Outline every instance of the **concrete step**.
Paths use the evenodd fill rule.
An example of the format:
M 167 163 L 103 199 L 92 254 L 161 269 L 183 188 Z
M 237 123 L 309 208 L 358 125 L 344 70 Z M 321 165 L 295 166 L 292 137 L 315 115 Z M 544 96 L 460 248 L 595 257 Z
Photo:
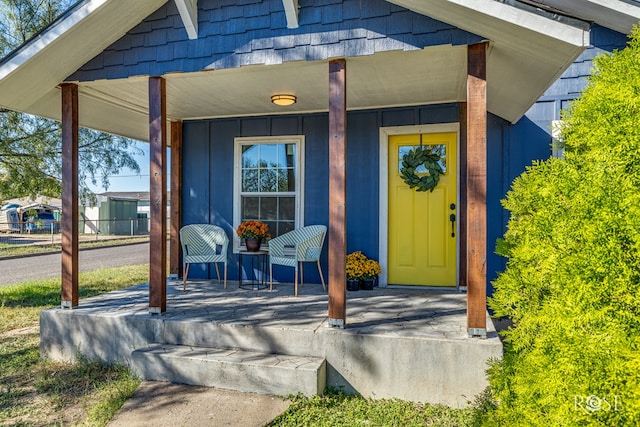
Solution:
M 318 357 L 304 357 L 262 353 L 242 350 L 160 344 L 153 345 L 133 351 L 131 355 L 131 367 L 142 379 L 214 387 L 246 392 L 251 392 L 284 396 L 299 393 L 309 396 L 323 393 L 326 382 L 326 360 Z

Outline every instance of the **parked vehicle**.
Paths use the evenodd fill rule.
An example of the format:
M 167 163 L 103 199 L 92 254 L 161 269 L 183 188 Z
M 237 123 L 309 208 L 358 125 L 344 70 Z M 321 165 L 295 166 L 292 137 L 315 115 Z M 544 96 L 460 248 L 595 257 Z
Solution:
M 20 218 L 17 209 L 12 205 L 8 207 L 3 207 L 0 211 L 0 232 L 20 232 Z
M 34 204 L 20 207 L 18 210 L 21 215 L 21 221 L 23 225 L 23 230 L 27 232 L 48 232 L 59 233 L 59 222 L 56 218 L 55 212 L 59 210 L 55 207 L 42 204 Z

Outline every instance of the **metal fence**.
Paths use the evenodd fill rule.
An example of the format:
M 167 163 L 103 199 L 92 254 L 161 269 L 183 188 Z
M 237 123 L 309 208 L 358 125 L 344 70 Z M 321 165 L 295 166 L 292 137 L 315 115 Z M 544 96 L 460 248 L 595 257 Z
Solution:
M 42 243 L 60 243 L 61 237 L 61 226 L 59 221 L 47 221 L 46 223 L 35 221 L 25 222 L 0 222 L 0 244 L 11 245 L 21 245 Z M 84 219 L 79 221 L 79 233 L 81 240 L 97 240 L 116 237 L 139 236 L 149 235 L 149 218 L 133 218 L 130 219 L 92 220 Z

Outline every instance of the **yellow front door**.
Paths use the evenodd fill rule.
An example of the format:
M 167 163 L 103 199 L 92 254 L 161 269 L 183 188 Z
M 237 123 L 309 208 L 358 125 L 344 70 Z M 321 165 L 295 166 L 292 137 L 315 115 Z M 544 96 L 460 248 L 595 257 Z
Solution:
M 389 204 L 388 245 L 388 285 L 456 286 L 456 277 L 457 201 L 457 133 L 433 133 L 433 134 L 389 136 L 388 197 Z M 402 157 L 413 148 L 422 145 L 441 155 L 441 165 L 445 171 L 433 191 L 420 192 L 410 188 L 402 179 L 400 173 Z M 426 174 L 426 168 L 423 173 L 418 169 L 418 175 Z

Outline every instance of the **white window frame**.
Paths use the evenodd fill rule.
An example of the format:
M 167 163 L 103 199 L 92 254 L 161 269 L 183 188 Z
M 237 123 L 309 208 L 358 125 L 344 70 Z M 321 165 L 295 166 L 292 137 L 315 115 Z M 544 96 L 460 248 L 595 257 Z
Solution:
M 235 232 L 241 222 L 241 197 L 243 194 L 241 187 L 242 157 L 242 145 L 248 145 L 290 143 L 296 144 L 295 196 L 295 228 L 303 226 L 304 214 L 304 148 L 305 139 L 303 135 L 287 135 L 285 136 L 247 137 L 238 137 L 234 138 L 234 171 L 233 186 L 234 190 L 233 195 L 233 252 L 236 253 L 246 249 L 243 243 Z M 277 195 L 282 193 L 273 192 L 268 194 Z
M 552 144 L 552 157 L 564 159 L 564 151 L 565 151 L 563 139 L 561 135 L 562 130 L 565 125 L 564 120 L 553 120 L 551 128 Z

